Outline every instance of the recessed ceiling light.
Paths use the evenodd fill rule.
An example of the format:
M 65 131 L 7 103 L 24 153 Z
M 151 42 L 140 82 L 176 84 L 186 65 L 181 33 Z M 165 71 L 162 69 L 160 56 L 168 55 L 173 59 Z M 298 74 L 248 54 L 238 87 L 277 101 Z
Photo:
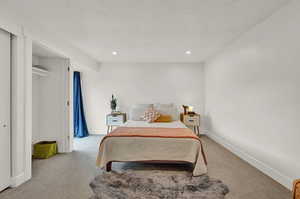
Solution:
M 186 51 L 185 54 L 190 55 L 191 53 L 191 51 Z
M 112 52 L 113 55 L 117 55 L 118 53 L 115 51 Z

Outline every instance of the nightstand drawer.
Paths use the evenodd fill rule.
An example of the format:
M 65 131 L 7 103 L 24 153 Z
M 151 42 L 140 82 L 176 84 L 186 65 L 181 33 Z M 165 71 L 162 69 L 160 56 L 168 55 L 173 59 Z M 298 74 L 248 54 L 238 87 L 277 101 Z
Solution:
M 184 115 L 183 118 L 183 123 L 188 126 L 199 126 L 200 124 L 200 119 L 199 115 L 193 115 L 195 116 L 188 115 Z
M 118 126 L 122 125 L 125 121 L 124 115 L 114 115 L 116 116 L 112 115 L 108 115 L 107 118 L 107 125 L 112 126 Z

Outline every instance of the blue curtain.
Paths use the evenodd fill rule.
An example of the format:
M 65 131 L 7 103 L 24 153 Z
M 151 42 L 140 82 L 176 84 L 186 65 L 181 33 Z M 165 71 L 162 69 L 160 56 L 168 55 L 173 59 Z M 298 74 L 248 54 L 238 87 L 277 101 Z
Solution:
M 74 97 L 73 101 L 74 127 L 74 137 L 76 137 L 81 138 L 86 137 L 89 135 L 86 121 L 84 111 L 82 95 L 81 88 L 81 81 L 80 72 L 75 71 L 74 73 L 73 92 Z

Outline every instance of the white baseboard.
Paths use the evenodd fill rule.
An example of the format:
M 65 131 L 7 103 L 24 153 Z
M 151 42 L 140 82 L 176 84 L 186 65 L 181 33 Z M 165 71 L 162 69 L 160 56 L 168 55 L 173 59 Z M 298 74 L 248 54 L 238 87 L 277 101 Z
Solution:
M 25 176 L 24 172 L 16 176 L 11 178 L 11 183 L 10 187 L 17 187 L 22 184 L 27 180 L 25 180 Z
M 211 132 L 207 132 L 206 135 L 229 150 L 230 151 L 253 166 L 267 175 L 284 186 L 290 190 L 292 190 L 292 185 L 293 179 L 283 174 L 279 171 L 259 160 L 258 160 L 251 155 L 247 153 L 240 148 L 235 146 L 223 138 Z

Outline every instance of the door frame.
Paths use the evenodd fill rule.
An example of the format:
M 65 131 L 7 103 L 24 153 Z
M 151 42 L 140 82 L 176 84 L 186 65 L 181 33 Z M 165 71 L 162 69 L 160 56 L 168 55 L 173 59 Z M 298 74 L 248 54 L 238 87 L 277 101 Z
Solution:
M 68 57 L 68 65 L 63 71 L 63 77 L 65 88 L 64 96 L 65 100 L 66 104 L 65 102 L 64 115 L 66 120 L 65 120 L 63 125 L 65 130 L 65 133 L 63 139 L 64 140 L 63 145 L 63 152 L 67 153 L 72 152 L 73 148 L 73 141 L 72 143 L 73 137 L 73 88 L 73 80 L 72 76 L 73 72 L 73 69 L 71 65 L 71 61 Z
M 68 122 L 69 120 L 68 126 L 67 139 L 66 152 L 72 152 L 73 150 L 74 129 L 73 120 L 73 82 L 74 68 L 72 65 L 71 61 L 70 61 L 68 69 L 67 81 L 68 83 L 68 114 L 67 112 L 68 118 Z

